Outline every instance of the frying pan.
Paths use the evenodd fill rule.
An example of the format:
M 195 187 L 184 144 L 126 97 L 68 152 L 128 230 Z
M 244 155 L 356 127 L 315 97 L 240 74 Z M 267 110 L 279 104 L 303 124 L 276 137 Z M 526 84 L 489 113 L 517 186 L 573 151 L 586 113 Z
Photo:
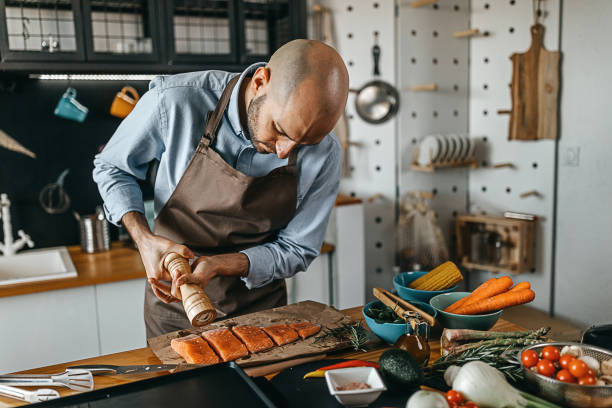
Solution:
M 378 79 L 374 79 L 364 84 L 359 90 L 351 89 L 350 91 L 356 93 L 355 102 L 355 107 L 358 114 L 363 120 L 369 123 L 376 124 L 382 123 L 393 117 L 397 112 L 399 108 L 399 94 L 396 88 L 387 82 Z M 381 48 L 376 43 L 372 48 L 372 54 L 374 66 L 373 73 L 375 78 L 380 75 L 379 66 L 379 61 L 381 52 Z

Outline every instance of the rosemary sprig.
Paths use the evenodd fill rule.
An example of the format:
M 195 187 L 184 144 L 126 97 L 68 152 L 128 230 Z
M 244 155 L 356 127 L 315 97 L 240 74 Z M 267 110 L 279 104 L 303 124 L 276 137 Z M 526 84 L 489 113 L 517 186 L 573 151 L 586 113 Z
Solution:
M 516 384 L 524 379 L 523 371 L 520 365 L 503 357 L 502 354 L 510 350 L 515 350 L 514 346 L 499 345 L 495 346 L 482 346 L 474 348 L 458 353 L 451 353 L 438 359 L 430 366 L 424 369 L 425 376 L 430 378 L 443 376 L 445 371 L 449 366 L 454 365 L 461 366 L 468 362 L 477 360 L 482 361 L 496 368 L 506 375 L 511 382 Z
M 353 324 L 344 323 L 337 327 L 333 328 L 323 328 L 321 334 L 315 338 L 314 344 L 331 339 L 343 342 L 350 342 L 355 351 L 365 351 L 364 346 L 367 341 L 367 331 L 362 327 L 361 322 L 351 323 Z

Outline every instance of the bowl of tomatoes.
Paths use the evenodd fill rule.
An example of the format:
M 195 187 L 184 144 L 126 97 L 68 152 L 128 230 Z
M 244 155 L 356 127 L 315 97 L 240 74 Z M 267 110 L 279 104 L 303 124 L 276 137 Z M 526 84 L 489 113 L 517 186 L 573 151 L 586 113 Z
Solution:
M 526 347 L 522 350 L 518 356 L 525 374 L 526 380 L 534 386 L 539 394 L 544 398 L 569 407 L 608 407 L 612 405 L 612 351 L 584 344 L 562 342 L 564 343 L 543 343 Z

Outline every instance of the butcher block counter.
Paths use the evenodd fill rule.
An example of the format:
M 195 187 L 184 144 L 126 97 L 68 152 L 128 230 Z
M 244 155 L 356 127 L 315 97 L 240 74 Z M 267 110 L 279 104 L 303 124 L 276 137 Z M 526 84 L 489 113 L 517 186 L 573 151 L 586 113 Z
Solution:
M 60 373 L 67 367 L 72 365 L 89 364 L 134 365 L 161 364 L 161 362 L 155 355 L 151 349 L 147 347 L 119 353 L 105 355 L 93 358 L 70 362 L 24 371 L 19 373 Z M 167 375 L 169 372 L 158 372 L 137 375 L 95 376 L 95 390 L 157 376 Z M 380 355 L 389 348 L 381 343 L 378 347 L 372 348 L 366 352 L 343 351 L 330 354 L 326 358 L 351 358 L 377 362 Z M 500 319 L 492 329 L 499 331 L 515 331 L 524 329 L 507 321 Z M 362 319 L 362 307 L 356 307 L 341 311 L 357 322 Z M 430 362 L 440 357 L 440 346 L 439 339 L 430 340 L 431 355 Z M 0 407 L 10 407 L 28 405 L 26 403 L 0 396 Z M 56 387 L 62 396 L 69 395 L 76 392 L 64 388 Z M 277 373 L 272 373 L 266 376 L 269 380 Z

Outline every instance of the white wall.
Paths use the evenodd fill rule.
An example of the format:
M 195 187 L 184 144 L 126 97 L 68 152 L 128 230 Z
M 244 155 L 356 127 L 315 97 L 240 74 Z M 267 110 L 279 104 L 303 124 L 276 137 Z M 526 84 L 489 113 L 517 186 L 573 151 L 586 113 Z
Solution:
M 565 0 L 563 4 L 561 45 L 562 49 L 561 130 L 559 145 L 556 263 L 554 299 L 554 310 L 556 314 L 584 324 L 612 323 L 612 273 L 610 252 L 612 241 L 612 104 L 610 99 L 612 94 L 612 49 L 609 42 L 612 37 L 612 3 L 608 0 L 592 0 L 587 3 Z M 578 149 L 579 153 L 577 165 L 569 160 L 568 153 Z

